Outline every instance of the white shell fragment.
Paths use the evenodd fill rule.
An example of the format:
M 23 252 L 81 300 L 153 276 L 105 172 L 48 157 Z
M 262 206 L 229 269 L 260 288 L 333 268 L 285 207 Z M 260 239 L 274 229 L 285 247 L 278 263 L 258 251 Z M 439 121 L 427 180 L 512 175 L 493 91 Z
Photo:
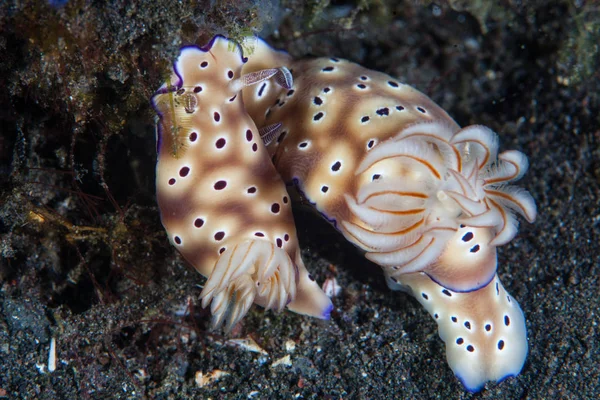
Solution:
M 330 298 L 338 296 L 341 292 L 342 288 L 338 283 L 336 278 L 334 277 L 330 277 L 332 278 L 327 278 L 323 284 L 322 288 L 325 294 Z
M 56 355 L 56 341 L 55 337 L 52 337 L 50 343 L 49 355 L 48 362 L 48 370 L 50 373 L 55 371 L 57 366 L 56 363 L 57 360 Z
M 247 351 L 261 354 L 268 355 L 268 352 L 258 345 L 252 337 L 248 336 L 244 338 L 229 339 L 224 343 L 231 346 L 240 348 Z
M 203 388 L 224 377 L 230 375 L 230 373 L 219 369 L 216 369 L 208 373 L 204 373 L 201 371 L 197 371 L 195 375 L 195 382 L 198 387 Z
M 279 366 L 285 366 L 287 367 L 292 366 L 292 363 L 290 355 L 289 354 L 287 355 L 282 357 L 276 360 L 271 364 L 271 368 L 275 368 Z

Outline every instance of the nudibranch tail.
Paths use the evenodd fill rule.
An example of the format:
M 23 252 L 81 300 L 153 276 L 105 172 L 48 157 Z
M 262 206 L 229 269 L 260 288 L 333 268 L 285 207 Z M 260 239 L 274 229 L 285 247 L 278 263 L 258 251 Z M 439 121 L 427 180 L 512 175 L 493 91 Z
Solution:
M 287 305 L 287 308 L 297 313 L 327 320 L 330 318 L 330 314 L 334 307 L 330 299 L 319 286 L 314 279 L 308 272 L 299 254 L 297 254 L 295 264 L 298 269 L 298 276 L 296 294 L 295 298 Z
M 272 164 L 257 127 L 247 112 L 240 91 L 245 88 L 271 81 L 285 89 L 294 83 L 287 68 L 273 68 L 242 74 L 242 67 L 246 61 L 238 46 L 218 35 L 205 47 L 188 46 L 183 48 L 174 66 L 170 82 L 159 89 L 151 100 L 160 118 L 158 124 L 157 196 L 163 224 L 173 245 L 197 270 L 209 278 L 201 294 L 203 307 L 211 306 L 214 328 L 224 323 L 228 330 L 245 315 L 253 303 L 279 312 L 290 303 L 292 309 L 322 318 L 327 318 L 332 303 L 316 284 L 307 285 L 308 273 L 299 259 L 300 252 L 291 207 L 291 202 L 284 183 Z
M 425 308 L 437 323 L 441 339 L 445 342 L 448 362 L 453 371 L 469 391 L 479 391 L 487 381 L 501 381 L 508 377 L 517 375 L 522 369 L 528 350 L 524 316 L 517 302 L 506 291 L 496 275 L 486 286 L 476 291 L 467 293 L 458 293 L 438 284 L 423 273 L 403 275 L 401 282 L 388 277 L 390 287 L 403 290 L 408 289 Z

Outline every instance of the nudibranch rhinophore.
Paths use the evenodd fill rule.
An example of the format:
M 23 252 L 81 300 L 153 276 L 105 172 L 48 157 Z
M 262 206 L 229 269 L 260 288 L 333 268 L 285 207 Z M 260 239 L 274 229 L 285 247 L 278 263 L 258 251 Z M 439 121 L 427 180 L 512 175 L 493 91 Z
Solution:
M 288 68 L 293 77 L 293 87 L 285 88 L 268 81 L 243 89 L 244 101 L 248 112 L 258 127 L 271 127 L 268 150 L 277 169 L 288 184 L 293 183 L 304 198 L 351 242 L 366 252 L 366 257 L 382 267 L 391 288 L 409 290 L 426 308 L 436 320 L 441 338 L 446 343 L 447 359 L 453 371 L 469 390 L 478 391 L 489 379 L 498 381 L 520 373 L 527 353 L 525 321 L 517 302 L 505 292 L 496 275 L 497 262 L 496 247 L 510 241 L 517 234 L 516 212 L 532 223 L 536 216 L 536 206 L 529 193 L 509 184 L 521 178 L 528 168 L 527 158 L 517 150 L 499 153 L 497 135 L 486 127 L 477 125 L 461 128 L 447 113 L 421 92 L 387 75 L 338 58 L 296 60 L 259 40 L 242 71 L 248 73 L 271 68 Z
M 163 224 L 173 245 L 200 273 L 209 277 L 201 293 L 203 308 L 210 304 L 215 327 L 226 321 L 226 327 L 230 328 L 245 315 L 254 301 L 265 308 L 280 311 L 285 307 L 299 313 L 327 319 L 333 306 L 328 298 L 308 273 L 301 258 L 291 207 L 291 202 L 284 183 L 272 164 L 261 137 L 277 127 L 270 127 L 260 132 L 246 111 L 241 93 L 242 88 L 265 82 L 273 82 L 287 89 L 292 85 L 291 76 L 286 68 L 269 69 L 242 74 L 242 67 L 245 61 L 238 46 L 219 35 L 203 48 L 192 46 L 184 47 L 175 63 L 170 81 L 163 85 L 151 99 L 159 117 L 157 128 L 157 158 L 156 177 L 157 197 Z

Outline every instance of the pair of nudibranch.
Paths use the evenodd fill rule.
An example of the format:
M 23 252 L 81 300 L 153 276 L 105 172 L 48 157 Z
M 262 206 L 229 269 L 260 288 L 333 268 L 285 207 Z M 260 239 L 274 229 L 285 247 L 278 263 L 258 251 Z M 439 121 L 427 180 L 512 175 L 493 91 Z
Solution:
M 532 223 L 536 216 L 535 202 L 526 191 L 506 184 L 522 177 L 528 167 L 526 156 L 515 150 L 498 154 L 498 137 L 485 126 L 470 126 L 462 129 L 438 106 L 420 92 L 384 74 L 335 58 L 296 60 L 258 40 L 251 55 L 244 58 L 238 45 L 218 35 L 203 47 L 183 47 L 169 81 L 153 96 L 153 104 L 160 117 L 157 130 L 157 195 L 163 223 L 174 246 L 202 274 L 208 277 L 201 295 L 203 306 L 211 305 L 214 325 L 232 326 L 244 316 L 253 302 L 278 312 L 285 308 L 327 320 L 333 307 L 329 299 L 312 279 L 301 258 L 286 182 L 291 185 L 369 259 L 383 268 L 390 289 L 410 291 L 436 320 L 451 368 L 469 390 L 479 390 L 487 380 L 500 380 L 520 372 L 527 353 L 525 319 L 516 301 L 505 291 L 496 274 L 496 247 L 510 241 L 517 232 L 516 212 Z

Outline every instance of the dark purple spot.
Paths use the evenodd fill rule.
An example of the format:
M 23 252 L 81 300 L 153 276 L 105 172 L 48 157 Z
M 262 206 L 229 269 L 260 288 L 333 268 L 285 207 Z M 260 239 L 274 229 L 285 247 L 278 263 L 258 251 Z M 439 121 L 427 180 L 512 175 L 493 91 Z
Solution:
M 334 70 L 334 67 L 330 66 L 326 67 L 321 70 L 324 72 L 330 72 Z
M 181 88 L 177 90 L 176 94 L 179 95 L 183 95 L 181 94 L 185 93 L 185 89 L 183 88 Z
M 204 89 L 200 86 L 196 86 L 193 91 L 195 92 L 193 93 L 198 93 L 202 91 Z
M 314 97 L 313 102 L 316 105 L 321 105 L 323 102 L 321 98 L 317 96 L 318 97 Z
M 381 176 L 380 174 L 374 174 L 372 177 L 372 181 L 378 180 Z
M 356 86 L 360 89 L 366 89 L 366 85 L 365 85 L 361 83 L 362 84 L 357 84 Z
M 435 320 L 436 319 L 440 318 L 439 317 L 439 316 L 436 312 L 434 315 Z
M 279 103 L 279 106 L 280 108 L 287 102 L 283 101 Z
M 287 94 L 285 95 L 290 96 L 294 94 L 295 90 L 291 89 L 287 92 Z
M 199 135 L 195 132 L 193 132 L 189 135 L 189 139 L 191 142 L 195 142 L 197 140 L 198 136 Z
M 497 295 L 499 295 L 499 285 L 497 281 L 495 286 L 496 288 Z
M 234 75 L 233 71 L 229 70 L 227 73 L 228 78 L 231 79 L 232 79 Z
M 426 110 L 425 109 L 421 107 L 417 107 L 417 110 L 422 113 L 425 114 L 426 112 Z
M 454 317 L 451 317 L 452 322 L 455 323 L 457 322 L 457 317 L 453 316 Z
M 256 187 L 252 186 L 251 188 L 250 186 L 247 190 L 247 193 L 254 194 L 252 193 L 256 193 L 257 190 Z
M 175 243 L 179 245 L 183 242 L 182 241 L 180 237 L 179 236 L 175 236 L 174 239 Z
M 275 214 L 279 213 L 280 211 L 280 205 L 277 203 L 273 203 L 271 207 L 271 212 Z
M 282 240 L 280 239 L 282 238 L 277 238 L 276 241 L 277 247 L 281 248 L 283 244 Z
M 316 121 L 320 120 L 324 115 L 324 113 L 322 112 L 318 112 L 318 113 L 314 115 L 313 120 Z
M 290 237 L 289 234 L 286 233 L 284 236 L 284 239 L 286 242 L 289 241 Z
M 460 228 L 464 228 L 466 226 L 464 224 L 460 224 Z
M 422 297 L 426 300 L 428 300 L 428 295 L 426 293 L 422 293 Z
M 174 185 L 176 183 L 176 179 L 175 178 L 171 178 L 170 180 L 169 178 L 168 184 L 170 185 Z
M 390 277 L 390 278 L 393 282 L 397 283 L 399 281 L 394 277 Z
M 504 318 L 504 322 L 505 326 L 509 326 L 510 324 L 510 319 L 508 315 L 505 315 Z
M 330 58 L 331 61 L 336 63 L 339 62 L 339 59 L 335 58 L 331 57 L 333 58 Z
M 247 141 L 251 142 L 253 138 L 253 134 L 251 130 L 249 128 L 246 132 L 246 137 Z
M 307 142 L 303 142 L 298 145 L 300 149 L 301 148 L 305 148 L 309 145 L 308 144 Z
M 341 163 L 340 161 L 336 161 L 331 167 L 331 170 L 334 171 L 338 171 L 341 167 Z
M 469 321 L 465 321 L 464 326 L 468 329 L 470 330 L 471 329 L 471 325 Z
M 252 149 L 255 153 L 258 149 L 258 146 L 255 142 L 252 146 Z
M 255 232 L 255 233 L 254 235 L 258 237 L 263 237 L 265 236 L 264 233 L 260 232 Z
M 225 232 L 221 231 L 219 231 L 215 233 L 214 238 L 217 241 L 221 241 L 225 236 Z
M 467 232 L 462 238 L 463 241 L 466 242 L 467 242 L 473 239 L 474 236 L 472 232 Z
M 266 86 L 266 83 L 263 83 L 260 88 L 258 94 L 258 95 L 260 98 L 263 94 L 264 90 Z
M 234 95 L 231 99 L 230 97 L 229 102 L 232 102 L 236 99 L 237 95 L 238 94 Z
M 370 140 L 367 145 L 367 146 L 369 149 L 373 147 L 375 143 L 375 141 L 374 140 Z
M 200 66 L 202 67 L 200 68 L 206 68 L 208 66 L 208 62 L 207 61 L 203 61 L 205 62 L 202 62 Z
M 314 281 L 315 279 L 310 273 L 308 276 L 311 281 Z
M 389 114 L 389 109 L 386 107 L 385 107 L 377 110 L 376 113 L 380 116 L 388 116 Z
M 462 345 L 464 342 L 463 338 L 459 338 L 461 337 L 457 338 L 456 342 L 458 345 Z
M 197 228 L 201 228 L 204 224 L 204 220 L 201 218 L 196 218 L 194 222 L 194 226 Z
M 504 342 L 505 341 L 501 340 L 497 343 L 499 344 L 497 345 L 499 350 L 503 350 L 504 346 Z
M 223 180 L 219 180 L 221 181 L 217 181 L 214 185 L 214 189 L 216 190 L 220 190 L 224 189 L 227 185 L 227 182 Z
M 329 187 L 327 186 L 322 186 L 321 189 L 322 192 L 325 193 L 329 190 Z
M 393 81 L 389 81 L 387 82 L 389 86 L 396 88 L 399 86 L 398 83 L 397 83 Z
M 492 328 L 490 324 L 486 324 L 485 326 L 485 330 L 488 332 L 491 331 L 491 327 Z
M 370 117 L 368 116 L 364 116 L 361 118 L 361 122 L 364 123 L 368 122 L 370 119 Z
M 472 345 L 468 345 L 467 348 L 467 349 L 469 352 L 473 352 L 475 350 L 473 346 Z
M 368 77 L 366 76 L 361 76 L 360 79 L 364 81 L 367 81 L 368 79 Z
M 480 249 L 480 245 L 478 244 L 474 246 L 470 249 L 471 254 L 472 253 L 475 253 L 479 251 Z
M 450 291 L 446 289 L 445 289 L 441 292 L 444 294 L 449 297 L 453 296 L 452 295 Z
M 332 90 L 328 87 L 325 87 L 323 90 L 324 93 L 327 93 L 331 91 Z
M 288 198 L 289 197 L 285 196 L 283 198 L 283 203 L 286 204 L 288 203 Z
M 188 167 L 182 167 L 179 172 L 179 175 L 182 177 L 184 177 L 188 175 L 190 171 L 190 168 Z
M 506 296 L 507 298 L 508 303 L 511 303 L 511 299 L 510 296 L 506 295 L 508 296 Z
M 218 112 L 214 112 L 214 120 L 217 122 L 219 122 L 221 117 L 220 118 L 220 114 Z
M 219 138 L 216 142 L 215 144 L 216 148 L 220 149 L 224 147 L 226 144 L 226 139 L 224 138 Z
M 226 248 L 224 247 L 222 247 L 221 249 L 220 247 L 219 254 L 223 254 L 221 253 L 225 252 Z
M 396 110 L 398 111 L 402 111 L 406 108 L 400 105 L 398 106 L 396 106 Z

